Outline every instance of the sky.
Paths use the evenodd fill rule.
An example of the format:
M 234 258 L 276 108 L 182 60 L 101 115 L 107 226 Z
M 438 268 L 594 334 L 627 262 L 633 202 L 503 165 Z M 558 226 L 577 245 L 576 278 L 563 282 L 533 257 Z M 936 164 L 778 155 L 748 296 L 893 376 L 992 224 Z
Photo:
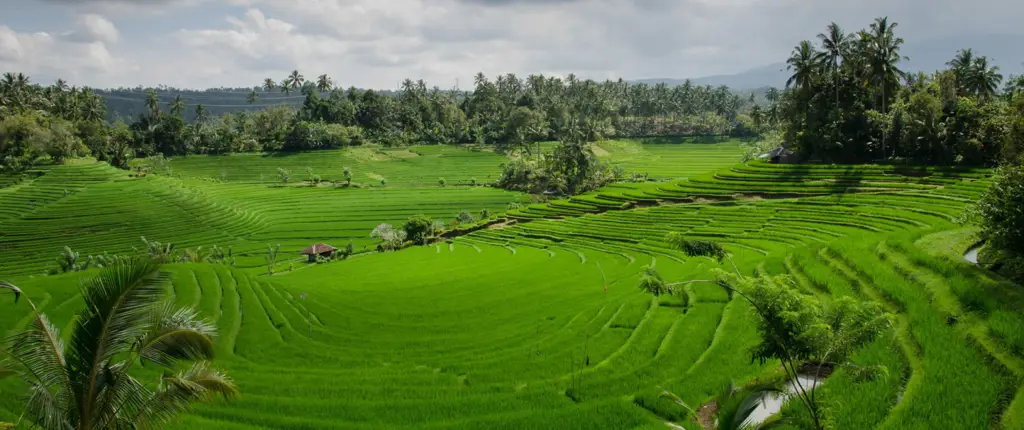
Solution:
M 471 87 L 474 74 L 569 74 L 596 79 L 682 78 L 734 73 L 782 61 L 800 40 L 813 39 L 833 20 L 849 31 L 865 28 L 876 17 L 885 15 L 899 23 L 897 34 L 910 41 L 990 34 L 1021 34 L 1024 2 L 1015 0 L 441 0 L 0 0 L 0 71 L 26 72 L 34 82 L 49 83 L 60 76 L 72 84 L 103 88 L 165 85 L 188 88 L 257 86 L 268 76 L 280 81 L 294 68 L 309 78 L 327 73 L 339 87 L 394 88 L 405 78 L 420 79 L 441 87 Z

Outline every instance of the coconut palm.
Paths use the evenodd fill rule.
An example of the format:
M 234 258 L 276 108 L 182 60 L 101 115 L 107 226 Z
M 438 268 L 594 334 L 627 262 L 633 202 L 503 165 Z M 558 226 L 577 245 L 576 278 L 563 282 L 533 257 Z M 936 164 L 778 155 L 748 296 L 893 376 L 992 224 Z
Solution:
M 330 91 L 333 87 L 333 83 L 330 77 L 325 74 L 323 74 L 318 77 L 316 85 L 316 89 L 321 92 L 326 92 Z
M 249 105 L 253 105 L 259 98 L 259 94 L 254 90 L 248 94 L 247 98 L 247 102 Z
M 172 116 L 180 116 L 186 107 L 179 93 L 170 104 L 169 102 L 169 109 Z
M 832 22 L 827 28 L 827 33 L 822 33 L 818 35 L 820 41 L 824 50 L 822 54 L 822 66 L 825 71 L 834 75 L 835 83 L 836 106 L 838 110 L 839 100 L 839 93 L 840 65 L 847 52 L 850 39 L 836 23 Z
M 987 100 L 996 94 L 1003 77 L 999 72 L 999 67 L 995 66 L 989 67 L 988 58 L 983 56 L 974 59 L 972 64 L 966 77 L 967 86 L 971 92 L 984 100 Z
M 209 118 L 207 109 L 201 104 L 197 104 L 195 111 L 196 122 L 199 124 L 203 124 L 207 122 Z
M 146 98 L 146 106 L 150 114 L 150 118 L 154 119 L 160 116 L 159 98 L 157 94 L 154 90 L 151 89 L 147 91 Z
M 809 90 L 817 76 L 817 72 L 820 68 L 822 58 L 820 53 L 816 51 L 810 41 L 805 40 L 796 46 L 789 59 L 787 59 L 787 69 L 792 71 L 793 73 L 785 84 L 787 88 L 794 86 L 802 90 Z
M 69 343 L 65 344 L 59 331 L 31 300 L 26 300 L 33 314 L 29 329 L 7 338 L 3 350 L 13 368 L 30 386 L 25 413 L 38 428 L 54 429 L 158 428 L 195 402 L 209 400 L 218 394 L 230 399 L 237 395 L 237 389 L 230 379 L 212 367 L 214 326 L 200 318 L 194 309 L 172 307 L 166 297 L 168 276 L 149 260 L 128 260 L 109 267 L 82 285 L 82 293 L 85 305 L 73 324 Z M 167 369 L 163 375 L 148 385 L 136 378 L 132 368 L 136 365 L 153 365 Z M 11 284 L 0 280 L 0 291 L 13 292 L 16 304 L 23 291 Z
M 276 88 L 277 84 L 274 80 L 270 78 L 266 78 L 264 81 L 262 88 L 267 92 L 269 92 Z
M 959 50 L 953 60 L 946 63 L 953 71 L 957 84 L 957 90 L 963 93 L 967 92 L 965 85 L 968 80 L 967 78 L 969 75 L 974 64 L 974 59 L 973 50 L 969 48 Z
M 881 92 L 881 109 L 883 114 L 887 114 L 887 99 L 889 94 L 888 87 L 894 83 L 898 85 L 899 80 L 905 77 L 905 73 L 898 68 L 899 61 L 906 58 L 900 55 L 900 48 L 904 40 L 894 35 L 894 29 L 898 26 L 897 22 L 889 24 L 888 17 L 878 18 L 870 27 L 868 50 L 868 72 L 872 81 L 878 85 Z M 882 149 L 883 157 L 887 156 L 886 151 L 886 144 L 887 130 L 883 129 Z
M 298 89 L 302 87 L 305 81 L 304 76 L 300 74 L 298 70 L 294 70 L 285 80 L 289 88 L 289 90 L 293 91 Z
M 281 92 L 285 93 L 286 96 L 290 95 L 292 88 L 288 79 L 286 78 L 279 83 L 278 86 Z

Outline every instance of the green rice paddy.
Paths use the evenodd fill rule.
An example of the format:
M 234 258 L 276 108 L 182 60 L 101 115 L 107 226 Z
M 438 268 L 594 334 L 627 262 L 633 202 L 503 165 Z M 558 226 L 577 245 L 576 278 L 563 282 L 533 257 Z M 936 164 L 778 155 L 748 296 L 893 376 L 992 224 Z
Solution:
M 739 164 L 737 143 L 665 145 L 620 141 L 601 144 L 600 156 L 631 171 L 644 172 L 657 181 L 617 184 L 573 199 L 528 205 L 529 197 L 479 185 L 496 178 L 503 155 L 450 147 L 187 158 L 171 160 L 172 174 L 135 178 L 97 162 L 45 168 L 0 189 L 0 277 L 21 286 L 60 327 L 68 327 L 78 306 L 77 279 L 90 273 L 42 276 L 65 244 L 85 254 L 130 252 L 142 236 L 181 247 L 233 246 L 239 263 L 167 265 L 176 302 L 197 307 L 219 327 L 218 359 L 240 386 L 240 400 L 201 405 L 174 424 L 173 428 L 473 428 L 664 428 L 667 420 L 694 429 L 681 410 L 657 397 L 667 389 L 693 404 L 704 403 L 727 386 L 778 374 L 777 363 L 751 363 L 749 349 L 759 341 L 748 305 L 715 287 L 692 286 L 689 307 L 673 299 L 656 300 L 635 290 L 640 267 L 653 262 L 668 280 L 701 279 L 719 264 L 706 258 L 687 258 L 662 240 L 669 230 L 721 242 L 744 273 L 791 274 L 806 294 L 876 299 L 897 316 L 894 328 L 852 357 L 858 365 L 885 365 L 887 376 L 865 382 L 841 369 L 822 386 L 833 428 L 1021 428 L 1024 424 L 1024 316 L 1021 290 L 958 259 L 970 232 L 952 221 L 988 186 L 987 170 L 854 166 Z M 344 261 L 307 265 L 297 251 L 314 242 L 372 248 L 369 231 L 383 221 L 397 225 L 417 212 L 448 221 L 461 210 L 495 212 L 504 222 L 445 242 L 388 253 L 366 252 Z M 292 171 L 295 183 L 304 179 L 306 166 L 327 180 L 340 181 L 343 167 L 351 167 L 359 187 L 281 185 L 275 175 L 279 166 Z M 15 380 L 0 383 L 0 421 L 17 421 L 22 390 Z M 26 323 L 24 308 L 0 302 L 0 328 L 13 331 Z M 262 265 L 266 245 L 281 243 L 286 258 L 272 277 Z M 511 201 L 525 203 L 520 209 L 505 211 Z

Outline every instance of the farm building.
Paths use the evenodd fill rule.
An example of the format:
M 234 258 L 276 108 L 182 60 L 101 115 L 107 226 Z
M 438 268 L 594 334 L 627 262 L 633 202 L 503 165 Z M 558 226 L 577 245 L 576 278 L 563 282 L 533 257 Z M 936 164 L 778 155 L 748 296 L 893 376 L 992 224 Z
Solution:
M 780 146 L 761 156 L 759 158 L 767 160 L 772 163 L 782 163 L 787 164 L 796 162 L 796 153 L 793 151 Z
M 317 243 L 319 244 L 314 244 L 304 249 L 301 253 L 308 256 L 310 262 L 316 262 L 319 256 L 330 257 L 336 249 L 333 247 L 324 243 Z

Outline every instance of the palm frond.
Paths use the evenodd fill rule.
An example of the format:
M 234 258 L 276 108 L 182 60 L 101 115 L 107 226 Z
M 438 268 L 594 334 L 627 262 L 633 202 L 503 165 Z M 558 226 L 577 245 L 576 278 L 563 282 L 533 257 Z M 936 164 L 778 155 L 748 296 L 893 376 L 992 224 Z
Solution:
M 17 303 L 20 297 L 23 293 L 18 287 L 5 281 L 0 280 L 0 289 L 4 289 L 13 292 L 15 299 L 15 304 Z
M 138 343 L 138 355 L 141 360 L 148 361 L 166 367 L 171 367 L 179 360 L 211 360 L 214 354 L 213 339 L 215 332 L 214 325 L 200 318 L 198 314 L 194 309 L 188 308 L 174 309 L 168 304 L 154 312 L 151 330 Z
M 190 410 L 190 404 L 199 401 L 209 400 L 219 395 L 229 400 L 238 397 L 237 386 L 223 373 L 210 367 L 210 362 L 198 362 L 186 371 L 169 376 L 163 378 L 156 392 L 154 392 L 147 403 L 137 412 L 134 422 L 139 428 L 158 428 L 177 414 L 181 412 Z
M 80 400 L 91 404 L 80 408 L 87 412 L 93 410 L 99 394 L 116 380 L 106 376 L 107 363 L 117 356 L 127 353 L 147 333 L 149 319 L 154 309 L 162 300 L 168 275 L 158 271 L 159 266 L 148 260 L 134 259 L 125 263 L 106 268 L 95 277 L 82 284 L 82 293 L 86 306 L 79 316 L 67 355 L 69 374 L 76 395 Z
M 28 330 L 8 337 L 4 342 L 5 352 L 24 369 L 27 378 L 34 384 L 39 384 L 45 387 L 54 387 L 67 391 L 70 387 L 70 383 L 66 368 L 66 363 L 64 355 L 64 345 L 58 329 L 49 321 L 45 315 L 40 314 L 32 323 Z
M 69 408 L 61 404 L 48 387 L 38 384 L 33 384 L 30 389 L 30 393 L 25 408 L 25 413 L 33 418 L 34 424 L 45 429 L 70 429 L 74 428 L 70 414 L 74 414 L 74 408 Z

